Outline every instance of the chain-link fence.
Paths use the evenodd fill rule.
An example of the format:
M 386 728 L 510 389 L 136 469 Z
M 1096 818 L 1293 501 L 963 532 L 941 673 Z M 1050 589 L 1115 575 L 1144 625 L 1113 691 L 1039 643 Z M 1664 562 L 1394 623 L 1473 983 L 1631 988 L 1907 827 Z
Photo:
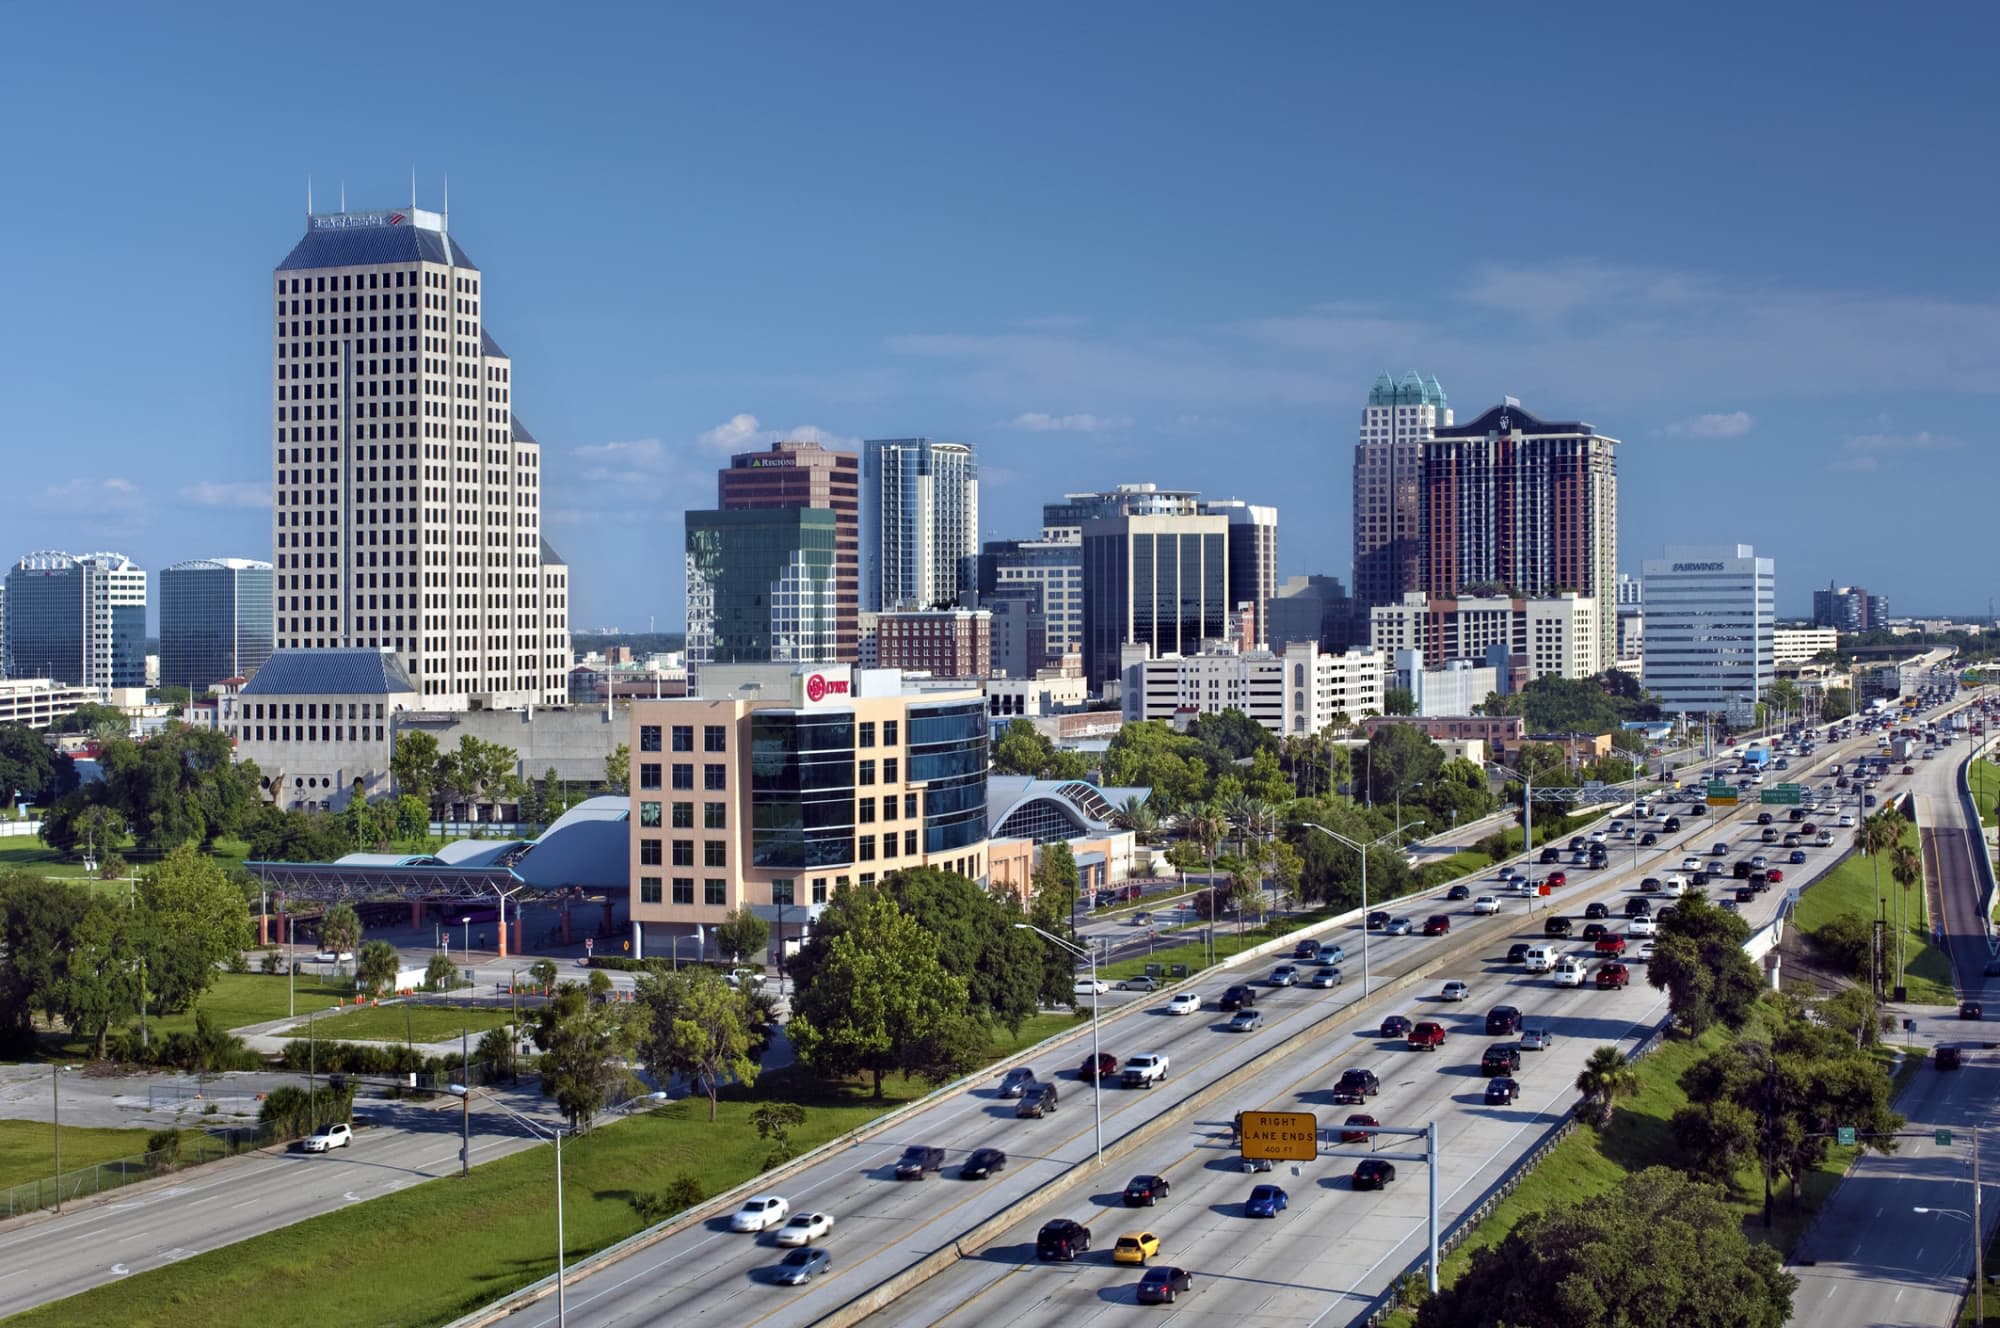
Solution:
M 277 1135 L 261 1125 L 180 1136 L 175 1145 L 62 1172 L 37 1181 L 12 1186 L 4 1191 L 4 1217 L 15 1217 L 190 1167 L 253 1150 L 277 1140 Z

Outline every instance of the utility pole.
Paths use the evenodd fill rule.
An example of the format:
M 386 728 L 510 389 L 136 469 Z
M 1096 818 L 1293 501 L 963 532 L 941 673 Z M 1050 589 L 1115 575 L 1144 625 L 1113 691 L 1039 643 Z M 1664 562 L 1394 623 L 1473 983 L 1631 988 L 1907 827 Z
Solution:
M 462 1045 L 462 1074 L 468 1090 L 462 1097 L 462 1132 L 461 1177 L 469 1176 L 469 1106 L 471 1098 L 470 1090 L 469 1056 L 469 1035 L 466 1026 L 462 1025 L 461 1035 Z
M 52 1064 L 52 1084 L 54 1095 L 54 1148 L 55 1170 L 55 1212 L 61 1215 L 62 1189 L 62 1171 L 60 1157 L 60 1067 Z

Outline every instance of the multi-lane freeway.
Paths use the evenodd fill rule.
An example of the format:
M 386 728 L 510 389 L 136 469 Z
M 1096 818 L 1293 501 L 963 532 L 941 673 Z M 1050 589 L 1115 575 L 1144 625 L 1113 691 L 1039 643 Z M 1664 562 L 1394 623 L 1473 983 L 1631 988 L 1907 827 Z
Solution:
M 1198 1290 L 1182 1311 L 1237 1323 L 1346 1323 L 1420 1252 L 1426 1227 L 1424 1167 L 1406 1164 L 1386 1192 L 1355 1193 L 1346 1179 L 1354 1161 L 1330 1157 L 1267 1177 L 1244 1176 L 1226 1135 L 1234 1111 L 1267 1107 L 1310 1109 L 1335 1126 L 1354 1108 L 1333 1106 L 1329 1091 L 1340 1070 L 1355 1065 L 1377 1070 L 1383 1091 L 1366 1109 L 1386 1124 L 1440 1124 L 1440 1199 L 1445 1221 L 1465 1209 L 1576 1100 L 1572 1082 L 1588 1051 L 1605 1042 L 1630 1046 L 1663 1016 L 1663 1004 L 1635 964 L 1635 985 L 1622 990 L 1563 989 L 1502 962 L 1510 941 L 1539 937 L 1548 908 L 1509 898 L 1498 917 L 1473 917 L 1468 903 L 1438 904 L 1434 895 L 1396 908 L 1401 913 L 1451 912 L 1452 934 L 1439 938 L 1374 936 L 1372 957 L 1377 989 L 1454 954 L 1415 988 L 1362 1002 L 1356 980 L 1357 931 L 1321 932 L 1347 949 L 1349 982 L 1337 990 L 1265 989 L 1262 1030 L 1228 1033 L 1214 999 L 1230 979 L 1266 975 L 1277 958 L 1202 978 L 1203 1012 L 1184 1019 L 1162 1013 L 1163 996 L 1128 998 L 1103 1021 L 1103 1048 L 1118 1055 L 1160 1050 L 1172 1056 L 1172 1077 L 1153 1091 L 1103 1089 L 1104 1137 L 1110 1147 L 1131 1131 L 1144 1138 L 1113 1166 L 1095 1169 L 1092 1089 L 1075 1078 L 1088 1036 L 1034 1062 L 1041 1077 L 1060 1070 L 1060 1110 L 1041 1120 L 1019 1120 L 991 1081 L 954 1093 L 771 1187 L 799 1209 L 832 1213 L 831 1268 L 803 1288 L 774 1285 L 769 1275 L 783 1253 L 765 1238 L 731 1232 L 719 1217 L 576 1276 L 567 1288 L 567 1313 L 580 1323 L 700 1322 L 787 1325 L 813 1323 L 962 1238 L 989 1216 L 1057 1181 L 1075 1184 L 1056 1200 L 1032 1203 L 1019 1223 L 873 1314 L 893 1323 L 1070 1322 L 1133 1314 L 1137 1271 L 1111 1264 L 1109 1246 L 1120 1230 L 1150 1228 L 1163 1236 L 1162 1261 L 1196 1269 Z M 1731 857 L 1762 850 L 1750 804 L 1730 814 L 1684 818 L 1684 829 L 1649 850 L 1618 844 L 1610 865 L 1561 890 L 1553 905 L 1579 920 L 1588 900 L 1606 900 L 1616 919 L 1641 880 L 1727 839 Z M 1487 1010 L 1513 1004 L 1555 1035 L 1551 1049 L 1526 1053 L 1517 1103 L 1486 1107 L 1478 1064 Z M 1147 1127 L 1254 1057 L 1303 1034 L 1276 1070 L 1168 1128 Z M 1038 1264 L 1033 1236 L 1043 1222 L 1065 1216 L 1091 1225 L 1097 1249 L 1074 1264 Z M 1429 1056 L 1371 1035 L 1388 1013 L 1441 1020 L 1450 1031 L 1446 1047 Z M 950 1161 L 942 1177 L 902 1182 L 891 1179 L 896 1157 L 912 1143 L 943 1147 Z M 1167 1174 L 1174 1188 L 1162 1207 L 1125 1212 L 1118 1197 L 1129 1172 Z M 1255 1180 L 1283 1184 L 1292 1206 L 1274 1222 L 1245 1218 L 1242 1205 Z M 980 1146 L 1005 1149 L 1009 1166 L 993 1180 L 958 1180 L 955 1167 Z M 1874 746 L 1872 737 L 1794 760 L 1794 780 Z M 1845 848 L 1844 839 L 1788 870 L 1787 887 L 1826 869 Z M 1754 926 L 1769 920 L 1785 891 L 1775 889 L 1742 908 Z M 1436 998 L 1444 978 L 1471 983 L 1471 1000 L 1450 1006 Z M 555 1305 L 546 1300 L 514 1317 L 523 1326 L 554 1322 Z

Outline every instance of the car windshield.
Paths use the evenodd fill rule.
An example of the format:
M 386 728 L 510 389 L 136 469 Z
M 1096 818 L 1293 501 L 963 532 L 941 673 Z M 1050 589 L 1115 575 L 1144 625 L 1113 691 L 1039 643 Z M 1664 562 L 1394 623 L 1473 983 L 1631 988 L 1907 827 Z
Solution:
M 819 1256 L 819 1252 L 808 1249 L 801 1249 L 788 1254 L 783 1262 L 787 1265 L 792 1266 L 804 1265 L 815 1261 Z

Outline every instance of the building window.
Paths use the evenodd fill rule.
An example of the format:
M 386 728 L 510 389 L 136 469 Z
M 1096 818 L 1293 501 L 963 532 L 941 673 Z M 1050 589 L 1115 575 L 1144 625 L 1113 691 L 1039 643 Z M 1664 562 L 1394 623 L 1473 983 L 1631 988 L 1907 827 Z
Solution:
M 811 887 L 812 904 L 823 905 L 828 901 L 828 884 L 826 878 L 814 878 Z
M 662 896 L 662 881 L 660 877 L 654 876 L 642 876 L 640 880 L 640 903 L 645 904 L 660 904 Z
M 858 819 L 861 824 L 872 824 L 876 818 L 875 801 L 871 798 L 863 798 L 858 800 Z
M 723 802 L 706 802 L 704 806 L 704 828 L 712 830 L 722 830 L 727 828 L 727 804 Z
M 673 765 L 672 787 L 677 790 L 692 790 L 694 786 L 693 765 L 688 763 L 677 763 Z
M 726 751 L 726 727 L 721 725 L 705 725 L 704 730 L 704 751 L 713 753 Z
M 727 842 L 720 840 L 706 840 L 703 845 L 704 849 L 704 866 L 711 868 L 723 868 L 727 866 Z
M 891 784 L 899 782 L 899 760 L 895 758 L 884 758 L 883 763 L 883 782 Z
M 693 828 L 694 821 L 693 814 L 693 802 L 677 801 L 672 804 L 672 827 L 678 829 L 686 829 Z
M 897 857 L 897 835 L 893 832 L 886 832 L 881 837 L 881 854 L 885 859 Z
M 857 772 L 857 784 L 864 786 L 873 785 L 876 781 L 876 762 L 872 759 L 865 759 L 858 762 Z
M 660 752 L 662 735 L 660 725 L 641 725 L 640 730 L 640 736 L 639 747 L 642 752 Z
M 864 886 L 875 884 L 877 880 L 877 874 L 873 872 L 860 873 L 858 880 L 860 884 Z
M 694 901 L 694 878 L 674 877 L 672 881 L 672 902 L 677 905 L 692 905 Z
M 704 904 L 713 907 L 723 907 L 726 903 L 726 880 L 714 878 L 705 878 L 704 883 Z
M 860 861 L 874 861 L 876 854 L 876 843 L 873 835 L 863 835 L 858 837 L 859 857 Z
M 917 832 L 913 829 L 904 831 L 904 852 L 908 857 L 917 854 Z
M 897 795 L 885 795 L 881 800 L 882 810 L 882 820 L 887 821 L 896 821 L 897 817 Z
M 677 839 L 672 842 L 672 857 L 673 865 L 680 866 L 693 866 L 693 840 Z
M 691 725 L 674 725 L 672 729 L 672 750 L 676 752 L 691 752 L 693 748 L 693 729 Z
M 661 787 L 661 766 L 657 763 L 642 763 L 640 767 L 640 789 L 657 789 Z
M 858 723 L 858 730 L 857 745 L 862 748 L 873 748 L 876 744 L 876 724 L 870 720 Z
M 640 861 L 642 866 L 656 866 L 661 864 L 661 840 L 648 838 L 640 840 Z
M 893 720 L 883 721 L 883 741 L 885 746 L 897 746 L 899 742 L 899 721 Z
M 656 801 L 642 801 L 640 805 L 640 824 L 646 828 L 658 828 L 661 824 L 661 804 Z
M 774 905 L 793 906 L 796 902 L 794 895 L 794 880 L 787 878 L 773 879 L 771 886 L 771 901 Z
M 915 819 L 918 814 L 918 795 L 913 792 L 904 794 L 904 813 L 905 819 Z
M 721 791 L 726 789 L 726 765 L 719 763 L 709 763 L 704 765 L 704 789 L 710 791 Z

